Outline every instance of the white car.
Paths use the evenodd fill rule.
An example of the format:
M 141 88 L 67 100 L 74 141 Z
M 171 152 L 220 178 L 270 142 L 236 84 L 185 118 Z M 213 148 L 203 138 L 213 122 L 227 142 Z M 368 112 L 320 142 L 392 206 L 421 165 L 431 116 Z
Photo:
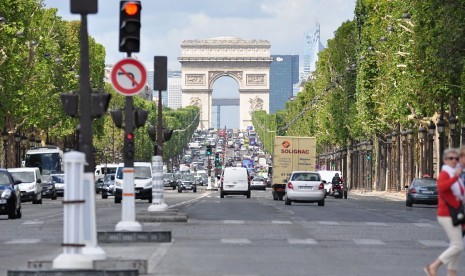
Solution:
M 285 199 L 285 205 L 290 205 L 294 202 L 299 202 L 310 203 L 317 202 L 319 206 L 324 206 L 326 193 L 319 173 L 311 171 L 293 171 L 289 179 L 285 189 L 286 191 L 284 199 Z
M 149 201 L 149 203 L 152 203 L 152 179 L 153 175 L 152 168 L 152 164 L 149 162 L 134 162 L 134 193 L 135 199 L 144 199 Z M 120 203 L 123 198 L 123 178 L 124 163 L 119 163 L 116 173 L 114 191 L 114 203 Z
M 18 185 L 21 193 L 21 201 L 23 202 L 30 201 L 34 204 L 42 204 L 42 194 L 41 175 L 39 167 L 26 167 L 24 168 L 13 168 L 7 169 L 10 173 L 14 180 L 20 180 L 21 184 Z
M 332 190 L 332 179 L 335 175 L 337 172 L 341 178 L 342 176 L 342 175 L 341 171 L 328 171 L 324 170 L 326 171 L 319 171 L 317 172 L 321 175 L 321 180 L 327 181 L 326 182 L 324 185 L 326 191 L 326 195 L 327 195 L 331 194 Z
M 249 175 L 247 169 L 242 167 L 226 167 L 223 171 L 221 178 L 220 191 L 220 198 L 224 198 L 224 196 L 229 194 L 236 195 L 244 195 L 250 198 L 251 194 L 251 188 Z

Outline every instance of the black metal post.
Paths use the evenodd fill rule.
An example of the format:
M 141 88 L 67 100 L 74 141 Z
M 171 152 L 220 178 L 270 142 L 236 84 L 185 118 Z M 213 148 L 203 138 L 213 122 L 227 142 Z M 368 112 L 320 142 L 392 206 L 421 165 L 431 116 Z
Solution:
M 91 97 L 89 58 L 89 47 L 87 25 L 87 14 L 81 14 L 80 39 L 80 98 L 80 113 L 79 142 L 78 150 L 85 154 L 86 160 L 86 164 L 84 170 L 86 172 L 93 172 L 95 167 L 92 148 L 92 123 L 90 106 L 91 107 Z
M 162 111 L 162 91 L 160 90 L 158 90 L 158 102 L 157 121 L 157 151 L 156 155 L 163 157 L 163 130 Z
M 125 99 L 125 133 L 126 137 L 129 133 L 133 133 L 134 127 L 134 122 L 133 101 L 133 97 L 131 96 L 126 96 Z M 127 154 L 123 154 L 124 166 L 126 168 L 130 168 L 134 167 L 134 156 L 130 156 Z M 128 139 L 124 138 L 124 152 L 127 153 L 128 151 Z M 134 147 L 135 149 L 135 144 Z
M 461 128 L 461 145 L 464 146 L 465 144 L 465 123 L 462 123 Z
M 387 178 L 386 189 L 387 191 L 391 191 L 392 187 L 392 179 L 391 174 L 392 176 L 392 160 L 391 153 L 392 155 L 391 149 L 392 151 L 391 137 L 389 133 L 386 137 L 387 145 L 386 156 L 387 154 L 387 171 L 386 180 Z
M 407 131 L 407 132 L 409 144 L 409 154 L 408 152 L 409 160 L 409 174 L 408 183 L 406 184 L 410 184 L 413 181 L 414 177 L 414 154 L 414 143 L 413 130 L 411 129 Z

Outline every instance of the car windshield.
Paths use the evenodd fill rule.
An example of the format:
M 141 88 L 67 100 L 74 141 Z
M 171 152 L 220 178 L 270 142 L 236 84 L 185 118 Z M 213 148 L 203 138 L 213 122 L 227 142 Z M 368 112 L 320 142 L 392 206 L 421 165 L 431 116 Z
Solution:
M 320 181 L 320 177 L 318 174 L 314 173 L 294 173 L 291 180 L 296 181 Z
M 182 180 L 185 181 L 193 181 L 194 179 L 193 175 L 183 175 Z
M 166 172 L 163 176 L 164 179 L 172 179 L 173 178 L 173 174 L 167 173 Z
M 34 172 L 24 171 L 19 171 L 17 172 L 10 172 L 13 177 L 15 180 L 19 180 L 23 183 L 31 183 L 35 181 L 35 176 Z
M 262 181 L 265 179 L 262 177 L 256 177 L 252 180 L 255 181 Z
M 4 186 L 11 185 L 11 181 L 6 172 L 0 172 L 0 186 Z
M 425 187 L 436 187 L 436 180 L 434 179 L 418 179 L 414 181 L 414 186 Z
M 52 183 L 53 181 L 52 177 L 49 175 L 42 175 L 42 178 L 41 176 L 42 183 Z
M 148 179 L 152 178 L 151 172 L 151 168 L 146 166 L 137 166 L 135 167 L 135 171 L 134 178 L 137 179 Z

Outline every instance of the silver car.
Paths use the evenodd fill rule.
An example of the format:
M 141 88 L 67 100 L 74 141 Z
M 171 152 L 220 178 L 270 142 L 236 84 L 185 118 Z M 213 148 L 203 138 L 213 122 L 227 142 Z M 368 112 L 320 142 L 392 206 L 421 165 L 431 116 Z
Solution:
M 324 206 L 326 192 L 324 186 L 324 185 L 318 172 L 308 171 L 293 171 L 286 185 L 285 204 L 290 206 L 292 202 L 299 202 L 310 203 L 317 202 L 319 206 Z

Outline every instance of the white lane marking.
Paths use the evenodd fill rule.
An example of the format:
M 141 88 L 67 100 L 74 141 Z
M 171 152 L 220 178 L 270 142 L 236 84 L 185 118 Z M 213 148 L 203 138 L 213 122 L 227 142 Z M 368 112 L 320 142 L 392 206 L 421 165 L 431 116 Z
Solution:
M 244 224 L 244 221 L 242 220 L 224 220 L 224 222 L 223 220 L 224 224 Z
M 272 224 L 292 224 L 292 222 L 290 221 L 282 221 L 274 220 L 273 219 Z
M 385 243 L 383 241 L 374 239 L 354 239 L 353 241 L 358 245 L 385 245 Z
M 206 197 L 212 193 L 211 191 L 210 193 L 208 193 L 199 197 L 186 201 L 176 204 L 169 206 L 169 209 L 182 205 L 190 203 L 201 199 L 205 197 Z
M 163 258 L 167 253 L 172 243 L 160 243 L 159 246 L 155 252 L 149 257 L 148 262 L 148 267 L 147 269 L 150 274 L 154 273 L 156 268 L 159 264 Z
M 228 244 L 249 244 L 251 243 L 249 239 L 221 239 L 221 243 Z
M 432 227 L 435 225 L 428 223 L 413 223 L 411 224 L 419 227 Z
M 302 244 L 315 245 L 319 242 L 313 239 L 288 239 L 288 243 L 294 245 L 298 244 Z
M 372 226 L 387 226 L 387 224 L 382 222 L 365 222 L 367 225 Z
M 24 222 L 21 224 L 26 225 L 35 225 L 44 224 L 44 222 L 43 221 L 33 220 L 29 220 Z
M 319 224 L 324 225 L 339 225 L 339 223 L 334 221 L 318 221 Z
M 445 241 L 441 240 L 419 240 L 418 242 L 425 246 L 430 247 L 448 247 L 449 245 L 449 243 Z
M 15 239 L 5 242 L 5 244 L 36 244 L 40 242 L 40 239 Z

